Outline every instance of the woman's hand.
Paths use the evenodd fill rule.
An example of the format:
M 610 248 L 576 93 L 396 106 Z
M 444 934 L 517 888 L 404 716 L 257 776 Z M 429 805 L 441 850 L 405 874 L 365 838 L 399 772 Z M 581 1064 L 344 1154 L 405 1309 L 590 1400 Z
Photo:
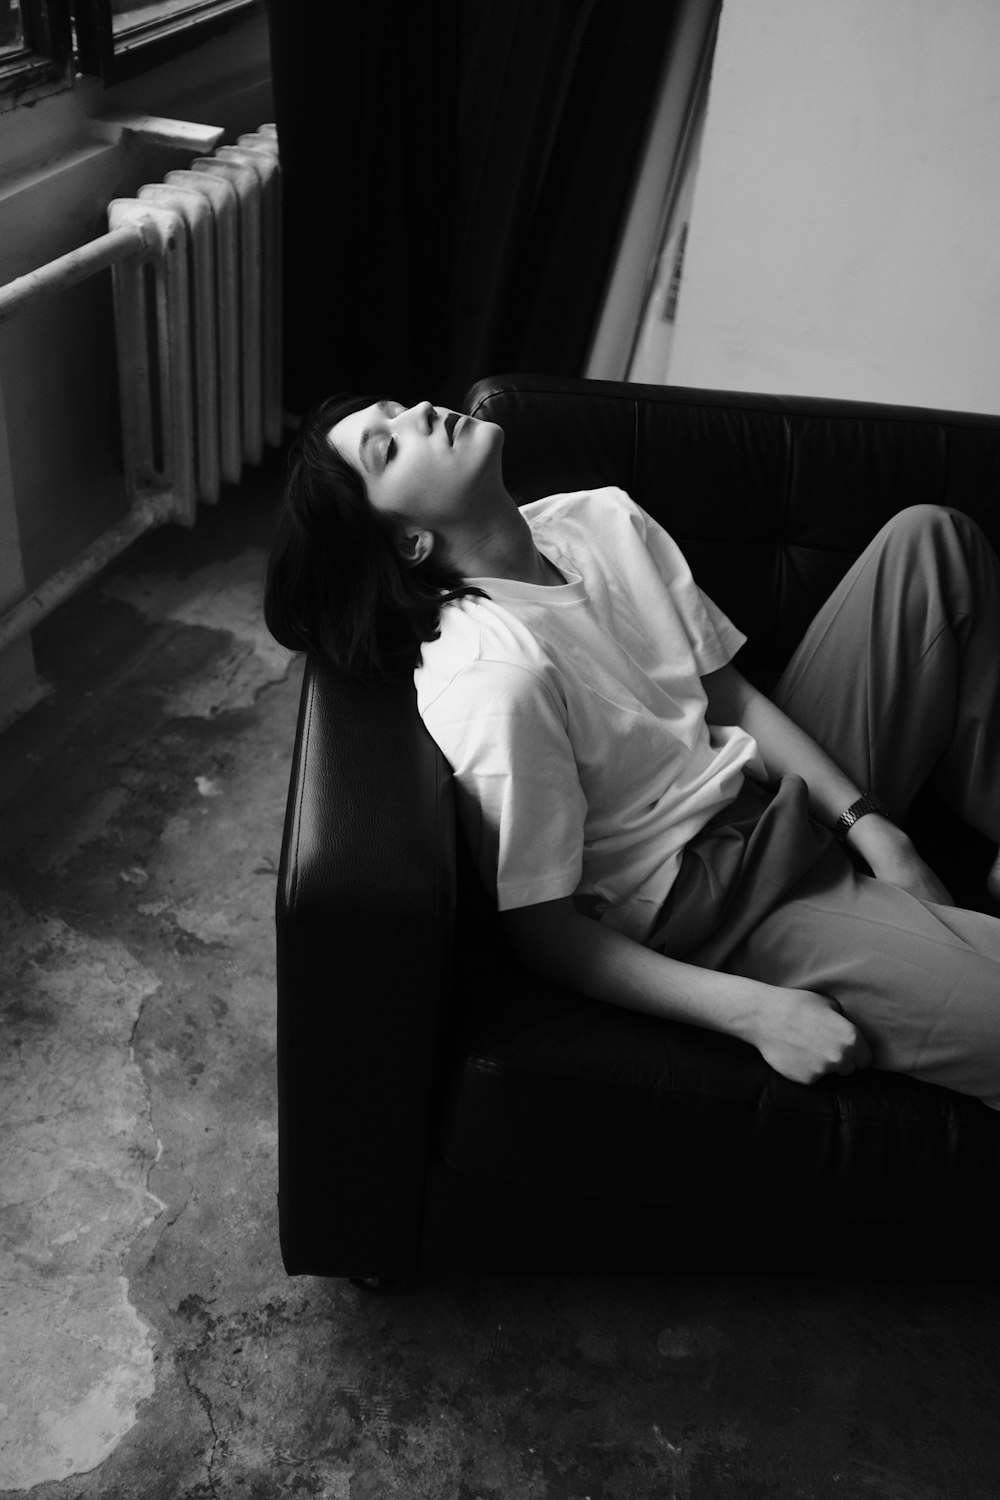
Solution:
M 870 1048 L 860 1032 L 827 997 L 810 991 L 766 986 L 758 1018 L 749 1037 L 768 1064 L 784 1077 L 794 1082 L 808 1084 L 829 1073 L 847 1074 L 870 1065 L 872 1060 Z
M 746 680 L 731 664 L 701 679 L 708 702 L 707 719 L 710 724 L 738 723 L 755 738 L 769 776 L 797 774 L 807 782 L 813 815 L 830 829 L 844 810 L 860 796 L 860 786 L 848 777 L 814 740 Z M 954 901 L 932 870 L 921 859 L 907 836 L 888 819 L 874 813 L 861 817 L 848 832 L 846 842 L 861 855 L 876 877 L 896 885 L 923 900 L 954 906 Z
M 705 969 L 659 954 L 633 939 L 577 912 L 570 897 L 502 912 L 502 920 L 515 952 L 529 969 L 554 982 L 605 1001 L 659 1017 L 703 1026 L 733 1035 L 753 1045 L 773 1068 L 791 1081 L 809 1083 L 829 1072 L 848 1073 L 871 1064 L 871 1052 L 863 1036 L 828 997 L 808 991 L 777 986 L 743 976 Z
M 847 835 L 847 843 L 861 855 L 876 878 L 898 886 L 921 900 L 953 906 L 953 898 L 931 868 L 923 861 L 909 837 L 891 821 L 877 814 L 869 814 L 858 821 Z
M 920 857 L 914 848 L 911 857 L 901 864 L 891 869 L 885 868 L 873 871 L 877 878 L 885 880 L 904 889 L 921 900 L 948 906 L 955 906 L 954 899 L 935 873 Z

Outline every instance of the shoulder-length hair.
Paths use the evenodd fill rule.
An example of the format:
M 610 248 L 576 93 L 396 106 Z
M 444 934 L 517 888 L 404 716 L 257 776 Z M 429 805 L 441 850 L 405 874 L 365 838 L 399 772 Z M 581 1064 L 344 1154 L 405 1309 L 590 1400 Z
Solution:
M 284 501 L 271 541 L 265 586 L 264 617 L 272 636 L 291 650 L 320 651 L 344 671 L 359 678 L 399 676 L 415 667 L 421 643 L 438 638 L 441 607 L 451 600 L 484 593 L 432 557 L 417 566 L 406 566 L 395 545 L 398 523 L 370 503 L 362 475 L 331 446 L 327 435 L 338 420 L 370 404 L 373 398 L 341 395 L 322 400 L 306 417 L 290 450 Z

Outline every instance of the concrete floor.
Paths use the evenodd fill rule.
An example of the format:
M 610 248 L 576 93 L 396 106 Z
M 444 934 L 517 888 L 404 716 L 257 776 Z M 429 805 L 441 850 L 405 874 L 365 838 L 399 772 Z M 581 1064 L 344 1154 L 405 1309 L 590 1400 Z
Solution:
M 286 1278 L 277 1251 L 272 902 L 300 667 L 269 642 L 258 617 L 262 548 L 278 482 L 273 464 L 189 531 L 165 530 L 149 538 L 36 632 L 36 656 L 51 693 L 0 739 L 0 919 L 3 923 L 0 1124 L 2 1130 L 0 1492 L 45 1500 L 324 1497 L 341 1500 L 873 1500 L 995 1500 L 1000 1494 L 1000 1287 L 984 1280 L 850 1280 L 701 1276 L 651 1278 L 447 1277 L 399 1298 L 371 1298 L 345 1283 Z

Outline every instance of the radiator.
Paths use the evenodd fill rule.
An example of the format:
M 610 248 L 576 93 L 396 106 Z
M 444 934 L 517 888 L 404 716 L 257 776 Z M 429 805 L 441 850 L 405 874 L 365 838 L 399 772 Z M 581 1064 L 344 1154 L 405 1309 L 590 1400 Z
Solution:
M 100 237 L 0 287 L 0 324 L 110 267 L 113 281 L 124 470 L 129 502 L 128 512 L 63 568 L 0 614 L 1 653 L 146 531 L 165 522 L 195 523 L 198 501 L 216 502 L 222 483 L 238 481 L 244 463 L 259 463 L 264 445 L 281 441 L 281 364 L 280 169 L 276 128 L 268 124 L 221 147 L 222 128 L 149 116 L 116 114 L 90 124 L 99 137 L 115 143 L 125 133 L 158 145 L 203 152 L 181 170 L 168 172 L 163 183 L 143 185 L 134 198 L 115 199 L 108 207 L 109 230 Z
M 280 173 L 276 128 L 267 125 L 190 162 L 186 169 L 167 172 L 164 182 L 142 186 L 134 198 L 112 200 L 107 211 L 110 232 L 131 228 L 142 234 L 148 250 L 112 266 L 125 478 L 133 505 L 149 495 L 170 496 L 170 519 L 193 524 L 198 502 L 216 502 L 222 482 L 238 481 L 244 464 L 260 463 L 264 445 L 278 445 L 281 437 L 280 340 L 281 336 Z

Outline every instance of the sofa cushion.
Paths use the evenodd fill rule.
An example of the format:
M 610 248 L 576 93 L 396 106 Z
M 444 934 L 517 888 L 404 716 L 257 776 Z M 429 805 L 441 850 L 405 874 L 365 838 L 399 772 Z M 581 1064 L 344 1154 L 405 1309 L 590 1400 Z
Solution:
M 654 1202 L 714 1210 L 904 1221 L 994 1224 L 1000 1214 L 995 1188 L 1000 1116 L 974 1099 L 904 1077 L 874 1070 L 797 1086 L 772 1071 L 751 1046 L 730 1037 L 571 996 L 524 977 L 488 984 L 460 1054 L 453 1064 L 439 1125 L 439 1147 L 445 1163 L 455 1170 L 605 1199 Z

